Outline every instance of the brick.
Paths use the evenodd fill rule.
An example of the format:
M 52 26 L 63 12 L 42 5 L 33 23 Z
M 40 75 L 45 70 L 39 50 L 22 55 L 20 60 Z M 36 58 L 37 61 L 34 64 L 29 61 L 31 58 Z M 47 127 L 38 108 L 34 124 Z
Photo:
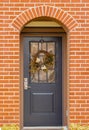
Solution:
M 68 66 L 68 89 L 69 97 L 68 101 L 70 113 L 69 112 L 70 123 L 83 123 L 87 124 L 89 121 L 89 67 L 89 0 L 0 0 L 0 55 L 0 126 L 6 123 L 6 124 L 11 123 L 15 123 L 20 124 L 20 91 L 20 83 L 19 83 L 21 75 L 20 74 L 20 55 L 21 51 L 20 46 L 20 37 L 21 31 L 25 24 L 32 20 L 33 18 L 42 17 L 52 18 L 52 20 L 57 21 L 60 25 L 60 22 L 64 29 L 65 28 L 67 36 L 67 54 L 68 60 L 67 58 Z M 8 114 L 10 113 L 11 115 Z
M 79 0 L 72 0 L 70 1 L 75 3 L 78 2 L 82 2 Z
M 70 0 L 61 0 L 61 2 L 70 2 Z

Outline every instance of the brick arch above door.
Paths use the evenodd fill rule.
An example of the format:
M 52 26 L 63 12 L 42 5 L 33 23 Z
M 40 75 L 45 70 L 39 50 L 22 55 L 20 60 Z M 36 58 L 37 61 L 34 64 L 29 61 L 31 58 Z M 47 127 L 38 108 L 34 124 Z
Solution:
M 58 21 L 59 22 L 61 22 L 64 26 L 66 30 L 67 28 L 67 32 L 68 31 L 72 30 L 78 26 L 78 23 L 77 22 L 70 14 L 59 8 L 54 6 L 42 5 L 43 6 L 32 7 L 26 10 L 21 13 L 12 21 L 11 26 L 15 28 L 16 30 L 21 31 L 25 24 L 34 19 L 40 17 L 49 17 L 54 19 Z

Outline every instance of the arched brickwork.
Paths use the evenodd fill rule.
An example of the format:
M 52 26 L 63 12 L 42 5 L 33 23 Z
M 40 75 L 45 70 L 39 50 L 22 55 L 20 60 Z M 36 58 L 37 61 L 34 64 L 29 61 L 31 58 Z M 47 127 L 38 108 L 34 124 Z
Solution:
M 44 5 L 42 6 L 32 7 L 26 10 L 16 17 L 11 24 L 11 25 L 19 31 L 21 31 L 21 30 L 26 23 L 35 18 L 44 16 L 48 17 L 53 18 L 62 23 L 67 29 L 67 30 L 71 30 L 73 29 L 78 25 L 76 21 L 71 15 L 59 8 L 52 6 Z
M 45 5 L 41 6 L 43 5 L 39 6 L 35 7 L 35 6 L 28 9 L 19 14 L 16 18 L 12 21 L 11 26 L 14 28 L 20 33 L 22 29 L 24 26 L 25 25 L 30 21 L 36 18 L 41 17 L 48 17 L 53 19 L 59 22 L 59 23 L 61 22 L 63 26 L 63 27 L 68 31 L 66 32 L 71 31 L 77 27 L 78 25 L 77 21 L 68 13 L 61 9 L 57 7 Z M 65 109 L 66 109 L 66 103 L 64 108 Z M 67 112 L 66 111 L 66 110 L 63 111 Z M 66 113 L 64 115 L 65 117 Z M 68 38 L 67 40 L 69 40 Z M 22 120 L 24 119 L 20 119 Z M 20 121 L 22 122 L 24 121 Z
M 36 18 L 41 17 L 49 17 L 55 20 L 57 20 L 57 21 L 62 23 L 64 28 L 68 30 L 66 31 L 70 31 L 76 28 L 78 25 L 77 21 L 68 13 L 57 7 L 45 5 L 42 6 L 32 7 L 24 11 L 19 15 L 12 21 L 11 26 L 14 28 L 20 33 L 22 29 L 24 26 L 25 25 L 30 21 Z M 64 108 L 65 109 L 66 109 L 66 103 Z M 66 113 L 66 110 L 64 110 L 65 111 Z M 66 115 L 65 113 L 64 116 Z M 24 119 L 20 119 L 22 120 Z M 22 122 L 24 121 L 20 121 Z

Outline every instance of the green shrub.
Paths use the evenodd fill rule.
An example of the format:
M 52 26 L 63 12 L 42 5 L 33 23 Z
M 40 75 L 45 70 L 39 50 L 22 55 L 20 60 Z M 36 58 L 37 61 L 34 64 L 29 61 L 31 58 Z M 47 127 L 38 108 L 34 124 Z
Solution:
M 71 124 L 70 126 L 70 130 L 89 130 L 89 125 L 85 125 L 75 124 Z
M 12 125 L 3 125 L 1 128 L 1 130 L 20 130 L 19 126 L 15 124 L 10 124 Z

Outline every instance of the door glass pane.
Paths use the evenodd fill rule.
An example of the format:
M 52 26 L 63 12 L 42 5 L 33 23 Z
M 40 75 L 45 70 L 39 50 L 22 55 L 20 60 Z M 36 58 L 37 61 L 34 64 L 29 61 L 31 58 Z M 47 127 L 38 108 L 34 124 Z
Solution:
M 53 52 L 51 53 L 55 54 L 55 43 L 53 42 L 49 42 L 48 47 L 48 52 Z
M 39 82 L 44 83 L 48 82 L 47 81 L 46 72 L 45 72 L 41 70 L 40 69 L 39 76 Z
M 31 45 L 31 56 L 34 56 L 38 51 L 38 43 L 36 42 L 32 42 Z
M 55 55 L 55 44 L 54 42 L 50 42 L 48 45 L 48 52 L 49 52 Z M 54 61 L 53 65 L 51 69 L 53 69 L 55 66 L 55 56 L 54 57 Z
M 54 83 L 55 81 L 55 71 L 53 70 L 48 70 L 48 82 L 50 83 Z
M 31 72 L 31 82 L 32 82 L 38 83 L 38 72 L 37 72 L 33 74 Z
M 43 49 L 42 48 L 42 45 L 39 41 L 39 50 Z
M 30 72 L 29 70 L 30 74 L 29 72 L 30 76 L 30 81 L 33 83 L 54 83 L 55 81 L 55 42 L 31 42 L 30 45 Z
M 40 45 L 42 45 L 42 49 L 46 50 L 46 42 L 44 42 Z

